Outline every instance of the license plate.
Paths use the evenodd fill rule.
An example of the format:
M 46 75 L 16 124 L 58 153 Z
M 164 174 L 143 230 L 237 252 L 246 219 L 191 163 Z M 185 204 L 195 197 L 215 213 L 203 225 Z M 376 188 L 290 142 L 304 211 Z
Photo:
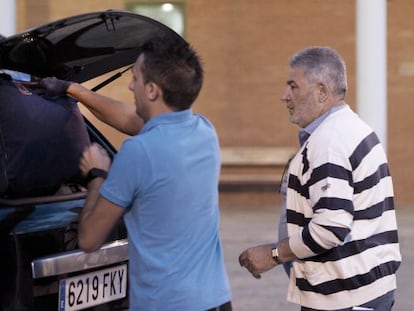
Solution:
M 68 311 L 81 310 L 85 308 L 101 304 L 126 297 L 127 285 L 127 265 L 125 264 L 105 269 L 96 271 L 86 274 L 61 280 L 59 287 L 59 311 Z

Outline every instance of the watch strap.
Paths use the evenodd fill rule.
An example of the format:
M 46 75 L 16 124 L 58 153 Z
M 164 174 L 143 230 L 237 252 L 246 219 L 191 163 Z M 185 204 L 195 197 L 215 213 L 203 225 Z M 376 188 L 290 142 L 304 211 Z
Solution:
M 92 168 L 88 173 L 85 178 L 85 183 L 86 185 L 94 179 L 98 177 L 102 177 L 104 179 L 106 178 L 108 173 L 106 170 L 98 168 Z

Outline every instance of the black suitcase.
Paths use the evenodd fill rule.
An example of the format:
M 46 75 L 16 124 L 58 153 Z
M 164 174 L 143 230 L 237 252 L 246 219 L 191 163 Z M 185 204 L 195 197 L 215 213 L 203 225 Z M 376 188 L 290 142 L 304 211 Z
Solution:
M 16 198 L 49 195 L 57 191 L 62 184 L 81 179 L 79 168 L 79 160 L 83 150 L 90 142 L 85 123 L 77 105 L 75 101 L 67 97 L 51 98 L 36 93 L 17 81 L 13 81 L 3 74 L 0 78 L 0 196 L 8 198 Z

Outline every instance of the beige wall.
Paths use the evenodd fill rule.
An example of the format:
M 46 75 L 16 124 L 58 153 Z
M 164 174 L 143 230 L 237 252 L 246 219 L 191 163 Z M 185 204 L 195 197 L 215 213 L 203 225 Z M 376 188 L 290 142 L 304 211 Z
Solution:
M 414 19 L 409 18 L 414 10 L 414 2 L 406 0 L 392 1 L 388 1 L 388 72 L 388 116 L 389 120 L 388 129 L 388 150 L 392 172 L 394 179 L 397 202 L 406 203 L 414 203 L 414 192 L 411 186 L 413 186 L 414 166 L 414 141 L 413 137 L 414 131 L 414 122 L 413 122 L 414 110 Z
M 288 59 L 292 53 L 308 45 L 330 45 L 343 55 L 347 63 L 350 89 L 346 101 L 355 108 L 355 1 L 333 0 L 186 0 L 187 24 L 187 38 L 199 52 L 205 65 L 206 77 L 204 87 L 193 110 L 203 113 L 213 121 L 218 131 L 222 146 L 297 146 L 297 128 L 287 122 L 287 112 L 279 98 L 285 86 Z M 388 7 L 388 142 L 388 152 L 395 185 L 396 199 L 398 204 L 414 203 L 414 192 L 410 189 L 414 166 L 411 161 L 414 145 L 410 135 L 414 132 L 412 117 L 414 109 L 411 99 L 414 94 L 414 19 L 410 18 L 414 10 L 414 2 L 410 0 L 388 0 Z M 26 28 L 70 15 L 103 9 L 116 8 L 122 9 L 124 1 L 83 0 L 79 1 L 18 0 L 18 27 L 20 31 Z M 112 88 L 106 91 L 115 96 L 132 100 L 125 87 L 124 91 Z

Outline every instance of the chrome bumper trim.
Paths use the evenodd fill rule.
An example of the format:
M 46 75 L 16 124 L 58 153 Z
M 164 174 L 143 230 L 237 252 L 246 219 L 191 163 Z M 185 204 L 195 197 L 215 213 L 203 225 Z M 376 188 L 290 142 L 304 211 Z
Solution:
M 94 252 L 88 253 L 78 250 L 65 252 L 60 254 L 43 257 L 32 261 L 32 275 L 33 279 L 60 275 L 62 274 L 81 271 L 122 262 L 128 260 L 128 242 L 127 238 L 122 240 L 118 240 L 104 245 L 98 250 Z

